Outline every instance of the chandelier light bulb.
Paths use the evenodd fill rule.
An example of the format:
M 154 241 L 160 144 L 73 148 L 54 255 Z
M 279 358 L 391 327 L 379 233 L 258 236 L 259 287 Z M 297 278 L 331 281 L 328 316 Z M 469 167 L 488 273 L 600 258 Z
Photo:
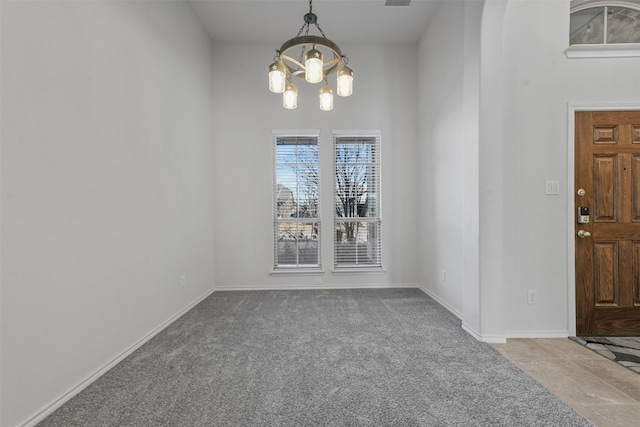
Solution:
M 319 51 L 314 48 L 308 51 L 305 56 L 305 80 L 310 83 L 318 83 L 322 81 L 324 77 L 323 68 L 323 54 Z
M 286 109 L 297 109 L 297 101 L 298 91 L 296 86 L 292 83 L 287 83 L 285 89 L 283 93 L 283 107 Z
M 331 87 L 326 83 L 320 90 L 319 96 L 320 100 L 320 109 L 324 111 L 331 111 L 333 108 L 333 91 Z
M 269 90 L 274 93 L 283 93 L 285 90 L 286 76 L 286 72 L 284 64 L 280 61 L 277 61 L 269 66 Z
M 338 70 L 337 75 L 337 94 L 343 97 L 350 96 L 353 92 L 353 71 L 348 67 L 344 66 Z

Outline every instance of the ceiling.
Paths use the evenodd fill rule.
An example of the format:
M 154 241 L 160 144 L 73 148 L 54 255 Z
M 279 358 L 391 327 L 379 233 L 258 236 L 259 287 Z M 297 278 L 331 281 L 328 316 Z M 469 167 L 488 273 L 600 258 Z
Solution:
M 318 24 L 328 38 L 339 44 L 368 42 L 409 43 L 417 42 L 427 26 L 428 22 L 441 0 L 412 0 L 410 6 L 384 6 L 385 0 L 313 0 L 313 11 L 318 17 Z M 309 0 L 187 0 L 210 36 L 214 41 L 233 42 L 263 42 L 274 43 L 278 45 L 295 36 L 304 22 L 303 17 L 309 10 Z M 318 35 L 317 29 L 313 28 L 309 34 Z

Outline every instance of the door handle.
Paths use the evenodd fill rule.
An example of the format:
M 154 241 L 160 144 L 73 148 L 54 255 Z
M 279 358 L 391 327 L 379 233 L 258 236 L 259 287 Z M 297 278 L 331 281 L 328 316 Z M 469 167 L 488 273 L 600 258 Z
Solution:
M 579 230 L 577 234 L 579 238 L 586 238 L 591 236 L 591 233 L 587 231 L 581 230 Z

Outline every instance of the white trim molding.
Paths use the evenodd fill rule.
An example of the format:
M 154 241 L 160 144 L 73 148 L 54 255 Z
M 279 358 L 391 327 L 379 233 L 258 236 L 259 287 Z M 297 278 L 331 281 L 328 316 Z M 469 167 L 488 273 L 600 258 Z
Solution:
M 522 332 L 514 331 L 505 333 L 506 339 L 521 338 L 529 338 L 527 339 L 536 338 L 567 338 L 570 336 L 566 330 L 564 331 L 520 331 Z
M 273 270 L 269 273 L 271 276 L 304 275 L 306 276 L 313 275 L 321 276 L 325 274 L 324 270 L 321 268 L 314 269 L 312 268 L 307 269 L 301 268 L 300 269 L 294 268 L 280 268 L 282 269 Z
M 591 8 L 598 7 L 610 6 L 617 7 L 623 7 L 640 10 L 640 0 L 573 0 L 571 2 L 570 11 L 571 13 Z
M 431 298 L 433 299 L 444 308 L 450 312 L 455 316 L 462 321 L 463 320 L 463 316 L 461 312 L 454 308 L 424 286 L 419 285 L 418 288 Z
M 574 197 L 575 181 L 574 177 L 575 171 L 575 113 L 579 111 L 613 111 L 640 110 L 640 102 L 631 103 L 629 102 L 569 102 L 567 110 L 568 114 L 567 139 L 567 203 L 567 260 L 568 264 L 567 269 L 567 327 L 569 336 L 575 336 L 576 334 L 575 267 L 575 235 L 576 231 L 575 222 L 575 201 Z
M 629 43 L 627 44 L 609 44 L 587 45 L 573 45 L 566 49 L 565 52 L 566 56 L 571 59 L 578 58 L 619 58 L 640 57 L 640 43 Z
M 435 294 L 423 286 L 418 285 L 418 288 L 427 295 L 448 311 L 461 320 L 461 328 L 478 341 L 488 343 L 506 343 L 506 337 L 499 335 L 484 335 L 480 334 L 466 324 L 463 319 L 463 314 L 440 298 Z
M 427 295 L 448 311 L 461 320 L 461 328 L 478 341 L 489 343 L 506 343 L 506 337 L 499 335 L 484 335 L 480 334 L 465 323 L 461 312 L 454 308 L 425 287 L 418 284 L 418 288 Z
M 235 286 L 216 286 L 216 292 L 231 291 L 269 291 L 292 290 L 321 290 L 352 289 L 375 289 L 398 288 L 407 288 L 409 289 L 420 288 L 416 283 L 400 283 L 373 285 L 368 283 L 363 285 L 355 284 L 318 285 L 302 285 L 298 284 L 286 285 L 271 285 Z
M 502 344 L 506 343 L 506 338 L 501 335 L 483 335 L 479 334 L 463 322 L 462 329 L 473 337 L 477 340 L 481 342 L 489 343 Z
M 335 268 L 331 271 L 333 275 L 382 275 L 388 273 L 385 269 L 381 267 L 377 268 L 361 267 L 363 268 Z

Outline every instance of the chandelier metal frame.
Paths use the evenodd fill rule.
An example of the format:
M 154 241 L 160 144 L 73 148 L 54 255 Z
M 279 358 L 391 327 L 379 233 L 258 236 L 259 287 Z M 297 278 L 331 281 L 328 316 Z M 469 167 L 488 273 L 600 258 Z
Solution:
M 326 82 L 324 86 L 320 91 L 320 108 L 324 110 L 331 110 L 333 106 L 333 91 L 328 84 L 327 77 L 335 73 L 338 73 L 338 96 L 349 96 L 352 92 L 353 71 L 347 66 L 348 58 L 341 50 L 336 43 L 327 38 L 317 21 L 317 15 L 313 13 L 312 0 L 309 0 L 309 12 L 304 15 L 304 23 L 296 36 L 284 42 L 276 52 L 274 62 L 269 66 L 270 90 L 276 93 L 284 93 L 283 102 L 285 108 L 292 109 L 297 107 L 297 88 L 292 81 L 292 77 L 300 77 L 312 83 Z M 320 60 L 322 76 L 316 75 L 315 81 L 310 79 L 308 66 L 304 63 L 310 58 Z M 313 24 L 319 32 L 320 36 L 308 34 Z M 296 49 L 300 49 L 300 54 L 298 58 L 293 54 Z M 274 84 L 272 78 L 280 81 Z M 324 56 L 331 57 L 323 61 Z

